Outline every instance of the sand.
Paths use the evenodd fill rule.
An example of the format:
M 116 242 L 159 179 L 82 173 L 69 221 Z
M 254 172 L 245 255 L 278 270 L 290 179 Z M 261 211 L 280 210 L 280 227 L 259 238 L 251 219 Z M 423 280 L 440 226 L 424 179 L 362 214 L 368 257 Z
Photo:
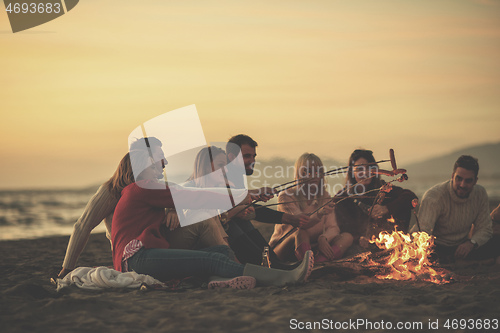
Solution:
M 196 287 L 180 292 L 125 290 L 89 291 L 71 287 L 57 293 L 49 278 L 59 272 L 69 237 L 52 237 L 43 239 L 0 242 L 1 264 L 0 328 L 2 332 L 234 332 L 288 332 L 303 326 L 306 331 L 313 331 L 314 320 L 320 322 L 324 331 L 329 331 L 337 325 L 343 325 L 353 331 L 355 326 L 346 326 L 359 320 L 370 321 L 373 329 L 369 330 L 366 321 L 356 327 L 361 331 L 381 332 L 391 323 L 394 329 L 398 322 L 414 325 L 412 331 L 440 331 L 453 332 L 443 327 L 447 319 L 474 319 L 470 325 L 476 325 L 479 319 L 499 320 L 500 290 L 500 270 L 489 262 L 450 266 L 457 279 L 454 283 L 443 285 L 421 282 L 386 281 L 364 276 L 340 276 L 334 273 L 314 272 L 309 282 L 303 285 L 283 288 L 271 287 L 259 287 L 252 290 L 209 290 Z M 103 234 L 93 234 L 79 262 L 81 266 L 111 266 L 112 262 L 108 241 Z M 437 319 L 439 330 L 429 330 L 429 320 L 435 327 Z M 270 230 L 259 226 L 267 235 Z

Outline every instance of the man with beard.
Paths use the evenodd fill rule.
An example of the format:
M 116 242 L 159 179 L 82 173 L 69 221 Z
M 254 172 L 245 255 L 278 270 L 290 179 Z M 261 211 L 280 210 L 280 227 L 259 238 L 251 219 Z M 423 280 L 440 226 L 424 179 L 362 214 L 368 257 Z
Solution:
M 443 183 L 434 186 L 424 194 L 419 212 L 419 222 L 421 230 L 436 237 L 435 241 L 436 247 L 435 252 L 441 263 L 447 263 L 452 262 L 456 259 L 463 259 L 474 260 L 490 258 L 497 258 L 497 263 L 499 263 L 500 248 L 498 235 L 492 238 L 492 222 L 489 212 L 489 205 L 488 196 L 485 189 L 477 184 L 479 167 L 477 158 L 467 155 L 461 155 L 455 163 L 451 179 Z M 418 225 L 415 225 L 412 231 L 418 231 Z
M 268 243 L 257 229 L 256 229 L 249 220 L 240 218 L 232 218 L 227 224 L 226 229 L 230 246 L 240 261 L 246 263 L 260 264 L 262 260 L 262 253 L 265 246 L 269 247 Z M 226 152 L 229 163 L 233 161 L 241 151 L 246 175 L 248 176 L 253 174 L 256 155 L 257 142 L 247 135 L 240 134 L 230 138 L 226 147 Z M 265 207 L 260 207 L 255 204 L 255 220 L 263 223 L 280 224 L 289 224 L 295 227 L 302 226 L 308 223 L 310 217 L 305 214 L 293 215 L 281 212 Z M 253 199 L 259 199 L 265 202 L 275 194 L 273 189 L 269 188 L 263 188 L 256 190 L 248 190 Z M 269 257 L 272 267 L 280 269 L 291 269 L 297 265 L 287 265 L 281 262 L 273 251 L 270 248 Z M 244 179 L 245 175 L 238 175 L 233 173 L 230 179 L 233 181 L 236 188 L 240 188 L 244 187 Z

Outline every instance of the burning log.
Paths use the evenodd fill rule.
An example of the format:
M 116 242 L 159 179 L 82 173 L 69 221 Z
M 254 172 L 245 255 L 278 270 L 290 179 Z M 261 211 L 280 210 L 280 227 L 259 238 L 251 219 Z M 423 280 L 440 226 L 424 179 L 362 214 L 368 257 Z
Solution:
M 374 258 L 387 258 L 393 250 L 385 250 L 387 251 L 373 252 L 363 252 L 352 257 L 324 263 L 317 264 L 316 269 L 325 272 L 330 272 L 346 276 L 358 276 L 356 275 L 374 276 L 388 273 L 389 271 L 387 267 L 380 265 L 373 265 L 372 262 Z
M 320 264 L 318 268 L 324 271 L 329 271 L 344 275 L 354 276 L 359 275 L 374 276 L 379 279 L 387 279 L 421 281 L 426 281 L 438 284 L 449 283 L 452 279 L 451 273 L 442 268 L 433 267 L 428 258 L 432 251 L 434 244 L 434 238 L 423 232 L 413 233 L 411 236 L 400 231 L 394 231 L 391 233 L 385 232 L 381 232 L 378 238 L 373 237 L 370 243 L 374 244 L 381 250 L 361 253 L 353 257 Z

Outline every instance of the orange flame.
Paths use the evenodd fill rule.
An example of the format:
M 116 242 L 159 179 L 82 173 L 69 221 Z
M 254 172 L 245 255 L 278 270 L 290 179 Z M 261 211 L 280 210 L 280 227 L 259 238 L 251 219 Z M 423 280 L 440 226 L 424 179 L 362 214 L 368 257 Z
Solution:
M 431 268 L 432 265 L 428 259 L 428 257 L 432 252 L 434 244 L 434 237 L 424 232 L 414 232 L 411 236 L 400 231 L 395 230 L 391 233 L 384 231 L 379 233 L 379 238 L 373 237 L 370 243 L 376 244 L 380 249 L 387 250 L 391 250 L 391 254 L 388 258 L 382 259 L 386 262 L 380 263 L 372 262 L 372 264 L 379 264 L 389 269 L 390 273 L 386 275 L 377 275 L 376 277 L 380 279 L 413 280 L 420 280 L 432 282 L 438 284 L 442 284 L 450 282 L 445 273 L 438 273 L 435 269 Z
M 386 220 L 391 223 L 395 223 L 395 220 L 391 214 L 391 217 L 388 219 Z

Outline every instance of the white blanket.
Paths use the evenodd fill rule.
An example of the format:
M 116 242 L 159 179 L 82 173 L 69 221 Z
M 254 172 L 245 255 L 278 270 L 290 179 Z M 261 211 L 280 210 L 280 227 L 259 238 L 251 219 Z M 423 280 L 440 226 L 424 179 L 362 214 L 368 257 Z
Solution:
M 80 288 L 84 289 L 97 290 L 109 288 L 140 288 L 142 284 L 149 285 L 154 285 L 156 284 L 163 285 L 163 283 L 148 275 L 138 274 L 134 272 L 119 272 L 113 269 L 101 266 L 102 267 L 79 267 L 73 270 L 62 279 L 57 279 L 57 291 L 73 284 Z

